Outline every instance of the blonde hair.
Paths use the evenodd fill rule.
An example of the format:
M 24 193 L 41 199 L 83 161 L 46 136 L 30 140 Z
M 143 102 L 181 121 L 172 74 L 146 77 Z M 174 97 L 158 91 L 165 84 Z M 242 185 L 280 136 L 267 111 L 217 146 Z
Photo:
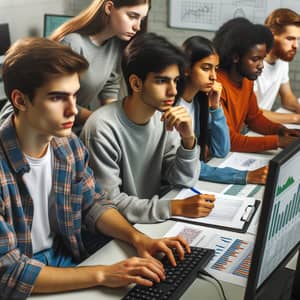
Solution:
M 119 8 L 125 6 L 131 6 L 143 4 L 150 4 L 151 0 L 94 0 L 89 6 L 78 15 L 73 18 L 62 25 L 58 28 L 51 34 L 50 39 L 57 41 L 59 41 L 65 36 L 70 33 L 75 32 L 84 35 L 94 35 L 102 31 L 109 22 L 109 16 L 105 12 L 105 3 L 109 1 L 113 1 L 114 7 Z

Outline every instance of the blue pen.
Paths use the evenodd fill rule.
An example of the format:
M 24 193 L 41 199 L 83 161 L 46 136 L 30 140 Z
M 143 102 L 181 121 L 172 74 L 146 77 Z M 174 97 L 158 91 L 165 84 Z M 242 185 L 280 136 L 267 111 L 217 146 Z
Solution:
M 195 193 L 199 195 L 203 194 L 200 192 L 200 191 L 193 187 L 189 188 Z
M 193 187 L 191 188 L 190 188 L 193 192 L 199 195 L 202 195 L 202 193 L 197 189 Z M 204 200 L 211 203 L 214 201 L 207 199 Z

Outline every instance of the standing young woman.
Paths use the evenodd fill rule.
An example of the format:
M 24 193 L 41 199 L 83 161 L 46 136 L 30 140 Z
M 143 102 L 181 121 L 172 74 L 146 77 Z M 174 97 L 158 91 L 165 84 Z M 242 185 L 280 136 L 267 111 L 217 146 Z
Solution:
M 219 63 L 219 58 L 215 50 L 211 41 L 201 36 L 194 36 L 187 39 L 183 44 L 183 48 L 187 58 L 189 65 L 185 73 L 185 77 L 179 84 L 179 95 L 177 101 L 177 105 L 185 106 L 189 111 L 193 119 L 193 123 L 195 134 L 201 147 L 201 153 L 200 157 L 201 169 L 199 179 L 203 180 L 226 183 L 241 184 L 251 183 L 258 184 L 265 184 L 267 175 L 268 168 L 266 167 L 251 171 L 242 171 L 228 167 L 224 168 L 212 167 L 205 163 L 210 156 L 223 157 L 228 154 L 230 147 L 229 131 L 220 101 L 220 97 L 222 89 L 222 85 L 216 81 L 216 73 Z
M 85 10 L 61 26 L 51 35 L 50 39 L 55 40 L 68 45 L 75 51 L 84 56 L 88 61 L 90 65 L 88 70 L 81 79 L 81 86 L 77 96 L 77 100 L 79 111 L 77 120 L 77 124 L 83 125 L 86 120 L 94 109 L 101 105 L 117 100 L 120 84 L 120 77 L 117 72 L 124 41 L 127 42 L 144 26 L 143 21 L 147 15 L 150 7 L 150 0 L 94 0 Z

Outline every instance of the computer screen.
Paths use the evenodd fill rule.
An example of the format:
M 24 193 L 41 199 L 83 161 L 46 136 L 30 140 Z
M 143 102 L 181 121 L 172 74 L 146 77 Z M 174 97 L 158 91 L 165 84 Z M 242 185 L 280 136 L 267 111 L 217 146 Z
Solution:
M 72 18 L 73 16 L 66 15 L 52 14 L 45 14 L 44 17 L 44 29 L 43 36 L 45 37 L 49 37 L 54 30 L 64 23 Z
M 275 156 L 269 163 L 269 171 L 263 200 L 262 207 L 252 259 L 246 290 L 245 300 L 251 300 L 259 298 L 262 290 L 265 288 L 273 274 L 286 264 L 291 257 L 296 253 L 300 246 L 300 147 L 300 139 Z M 299 273 L 299 270 L 295 272 Z
M 9 27 L 8 23 L 0 23 L 0 56 L 3 56 L 10 46 L 11 42 L 10 38 Z M 1 64 L 1 60 L 0 62 Z

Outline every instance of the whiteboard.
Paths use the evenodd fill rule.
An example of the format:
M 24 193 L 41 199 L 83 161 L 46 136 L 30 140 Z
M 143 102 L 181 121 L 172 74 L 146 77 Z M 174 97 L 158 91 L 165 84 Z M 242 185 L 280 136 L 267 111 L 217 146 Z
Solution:
M 235 17 L 245 17 L 255 23 L 263 23 L 267 15 L 273 10 L 280 7 L 290 8 L 299 13 L 300 13 L 300 0 L 169 0 L 169 26 L 171 27 L 195 29 L 204 30 L 215 31 L 226 21 Z

